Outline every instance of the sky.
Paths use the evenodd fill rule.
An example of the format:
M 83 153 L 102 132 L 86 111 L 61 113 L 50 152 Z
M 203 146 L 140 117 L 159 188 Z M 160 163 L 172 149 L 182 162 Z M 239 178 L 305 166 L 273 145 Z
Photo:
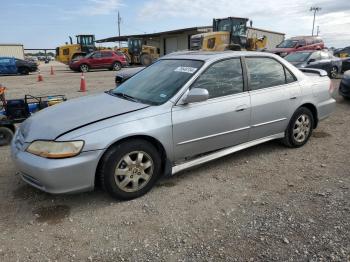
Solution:
M 239 0 L 218 0 L 212 1 L 202 0 L 55 0 L 0 0 L 1 19 L 0 26 L 0 43 L 23 43 L 25 48 L 54 48 L 68 41 L 68 36 L 74 36 L 78 34 L 95 34 L 97 39 L 105 38 L 117 35 L 117 15 L 118 9 L 122 18 L 121 25 L 121 34 L 134 34 L 151 33 L 189 27 L 212 25 L 212 18 L 221 18 L 229 16 L 245 17 L 251 19 L 254 27 L 285 33 L 287 37 L 299 35 L 311 35 L 312 28 L 313 14 L 310 10 L 311 6 L 322 7 L 321 11 L 317 13 L 315 28 L 319 26 L 321 36 L 328 47 L 342 47 L 350 45 L 350 0 L 253 0 L 247 1 Z M 109 46 L 115 46 L 111 42 Z

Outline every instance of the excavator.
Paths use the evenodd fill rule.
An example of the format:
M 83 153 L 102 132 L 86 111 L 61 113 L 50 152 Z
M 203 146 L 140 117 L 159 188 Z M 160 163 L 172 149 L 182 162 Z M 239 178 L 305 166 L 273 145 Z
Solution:
M 245 50 L 254 51 L 264 49 L 267 43 L 267 38 L 268 37 L 264 36 L 260 38 L 247 36 L 247 22 L 250 20 L 246 18 L 232 17 L 226 17 L 228 18 L 217 19 L 213 18 L 213 32 L 198 34 L 191 36 L 190 47 L 191 50 L 216 51 L 220 51 L 231 50 L 236 51 Z
M 91 52 L 95 51 L 96 50 L 95 41 L 95 36 L 93 35 L 76 35 L 76 40 L 77 38 L 76 44 L 73 44 L 73 42 L 72 37 L 68 37 L 70 38 L 70 43 L 66 42 L 66 44 L 62 46 L 57 47 L 56 50 L 56 60 L 66 64 L 69 64 L 71 60 L 76 59 L 77 59 L 86 55 Z
M 147 66 L 149 65 L 155 60 L 159 58 L 159 49 L 153 46 L 143 44 L 142 39 L 136 38 L 128 38 L 127 43 L 127 47 L 119 47 L 117 50 L 121 52 L 125 55 L 127 60 L 129 64 L 142 64 L 143 66 Z

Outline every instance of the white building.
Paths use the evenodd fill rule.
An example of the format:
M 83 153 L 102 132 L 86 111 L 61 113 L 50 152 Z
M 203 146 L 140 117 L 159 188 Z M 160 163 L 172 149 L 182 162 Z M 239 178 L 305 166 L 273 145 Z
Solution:
M 0 43 L 0 56 L 13 57 L 20 59 L 24 59 L 24 51 L 23 44 L 4 44 Z

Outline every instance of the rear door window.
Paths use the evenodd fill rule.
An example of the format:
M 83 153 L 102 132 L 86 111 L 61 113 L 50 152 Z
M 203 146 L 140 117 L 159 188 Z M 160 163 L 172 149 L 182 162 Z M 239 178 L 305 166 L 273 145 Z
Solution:
M 113 56 L 112 52 L 102 52 L 102 57 L 112 57 Z
M 250 90 L 257 90 L 261 89 L 285 84 L 286 83 L 285 70 L 283 65 L 277 61 L 271 58 L 261 57 L 246 57 L 245 59 L 248 71 L 248 75 L 250 83 Z

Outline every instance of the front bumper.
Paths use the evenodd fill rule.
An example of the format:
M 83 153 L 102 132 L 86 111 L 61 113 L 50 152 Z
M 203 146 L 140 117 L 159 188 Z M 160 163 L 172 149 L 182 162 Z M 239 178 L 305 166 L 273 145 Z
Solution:
M 74 193 L 92 190 L 94 188 L 95 174 L 99 159 L 103 152 L 102 150 L 83 152 L 75 157 L 60 159 L 48 159 L 33 155 L 25 151 L 19 150 L 13 141 L 11 148 L 12 158 L 17 168 L 22 179 L 29 184 L 37 188 L 46 192 L 55 194 L 66 193 Z

